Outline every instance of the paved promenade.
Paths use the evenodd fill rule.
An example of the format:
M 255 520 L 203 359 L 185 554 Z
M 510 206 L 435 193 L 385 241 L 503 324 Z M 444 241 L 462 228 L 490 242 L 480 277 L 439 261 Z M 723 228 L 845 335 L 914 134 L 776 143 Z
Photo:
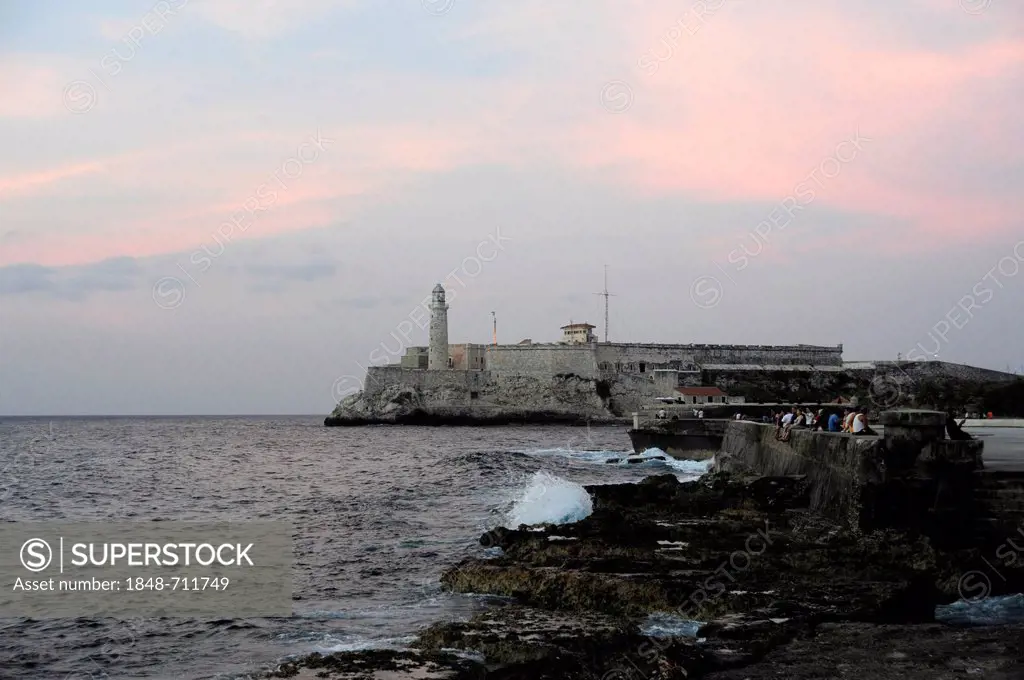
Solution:
M 964 428 L 1024 428 L 1024 419 L 967 419 Z
M 1009 470 L 1024 472 L 1024 428 L 972 427 L 969 422 L 964 429 L 977 438 L 984 442 L 983 461 L 987 470 Z

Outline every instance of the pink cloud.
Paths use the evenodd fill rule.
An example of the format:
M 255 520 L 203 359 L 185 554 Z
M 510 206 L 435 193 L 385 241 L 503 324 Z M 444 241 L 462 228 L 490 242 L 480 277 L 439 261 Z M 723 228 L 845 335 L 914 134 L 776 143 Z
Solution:
M 979 123 L 976 131 L 992 156 L 1006 158 L 1021 151 L 1004 119 L 985 111 L 987 102 L 978 96 L 978 83 L 998 81 L 1009 85 L 1024 74 L 1024 41 L 984 43 L 947 53 L 874 47 L 865 38 L 871 26 L 820 12 L 805 13 L 800 22 L 781 14 L 750 15 L 722 10 L 673 51 L 651 39 L 651 28 L 664 18 L 641 17 L 637 54 L 667 57 L 653 74 L 638 74 L 630 80 L 635 102 L 628 111 L 593 118 L 577 127 L 568 150 L 587 169 L 613 169 L 617 177 L 644 194 L 674 193 L 721 201 L 749 200 L 780 201 L 835 151 L 838 144 L 859 132 L 873 140 L 818 192 L 826 203 L 844 209 L 892 216 L 908 222 L 915 237 L 923 231 L 964 238 L 977 238 L 980 230 L 994 232 L 1011 228 L 1016 217 L 1012 197 L 981 196 L 968 190 L 951 192 L 934 184 L 934 163 L 955 174 L 957 158 L 939 147 L 958 131 L 959 117 L 980 110 L 982 121 L 1004 123 L 1000 128 Z
M 101 172 L 105 169 L 100 162 L 87 162 L 52 169 L 21 174 L 4 177 L 0 175 L 0 200 L 6 199 L 31 193 L 47 188 L 65 180 Z
M 511 166 L 561 165 L 594 183 L 597 192 L 610 180 L 640 195 L 676 195 L 702 201 L 779 203 L 858 131 L 871 141 L 816 191 L 816 203 L 885 219 L 887 242 L 919 247 L 924 233 L 953 239 L 1005 232 L 1020 212 L 1020 198 L 962 179 L 974 166 L 990 173 L 1018 162 L 1023 149 L 1011 133 L 1017 120 L 995 99 L 1024 75 L 1024 41 L 999 36 L 944 51 L 914 47 L 866 16 L 841 14 L 834 2 L 783 8 L 729 2 L 697 24 L 691 8 L 661 0 L 630 7 L 602 0 L 591 7 L 587 22 L 565 33 L 573 8 L 526 0 L 490 10 L 476 23 L 456 29 L 456 38 L 510 51 L 538 67 L 493 78 L 467 81 L 421 74 L 365 74 L 346 82 L 346 91 L 360 93 L 361 107 L 387 113 L 379 122 L 351 124 L 340 115 L 323 126 L 336 145 L 302 175 L 243 237 L 261 236 L 330 224 L 367 202 L 387 201 L 409 174 L 434 174 L 477 163 Z M 2 262 L 77 263 L 117 255 L 139 256 L 194 249 L 207 241 L 310 131 L 284 125 L 256 130 L 228 128 L 222 135 L 138 142 L 113 156 L 0 178 L 0 197 L 100 196 L 111 208 L 73 234 L 41 235 L 3 249 Z M 630 83 L 633 106 L 616 116 L 602 109 L 597 101 L 601 83 L 618 78 Z M 23 112 L 59 104 L 60 88 L 46 94 L 23 83 Z M 235 27 L 249 35 L 266 36 L 281 8 L 267 6 L 252 23 Z M 208 123 L 239 120 L 231 107 L 202 112 Z M 216 5 L 206 19 L 231 23 L 229 2 Z M 149 196 L 143 211 L 139 200 L 116 203 L 122 197 Z M 676 31 L 675 46 L 660 42 Z M 697 32 L 679 34 L 681 22 Z
M 353 126 L 338 132 L 325 131 L 323 136 L 333 139 L 332 145 L 294 177 L 296 164 L 282 172 L 283 162 L 292 157 L 303 136 L 265 131 L 256 135 L 246 132 L 178 147 L 154 148 L 127 153 L 94 162 L 0 179 L 0 197 L 38 198 L 43 194 L 60 195 L 73 189 L 78 195 L 106 196 L 112 210 L 101 221 L 83 215 L 81 227 L 70 233 L 40 233 L 6 245 L 0 253 L 0 265 L 27 261 L 52 266 L 78 264 L 120 255 L 139 257 L 190 250 L 214 244 L 234 216 L 247 226 L 234 228 L 230 239 L 263 237 L 338 223 L 350 214 L 358 197 L 382 195 L 406 174 L 443 171 L 475 159 L 473 140 L 453 129 L 427 131 L 413 125 Z M 119 204 L 119 196 L 152 189 L 161 186 L 167 197 L 141 211 L 128 211 Z M 230 150 L 259 142 L 293 151 L 276 153 L 272 161 L 254 163 L 245 157 L 233 158 Z M 216 172 L 187 172 L 192 167 L 217 168 Z M 57 186 L 58 181 L 77 182 L 77 186 Z M 263 186 L 258 206 L 251 202 Z

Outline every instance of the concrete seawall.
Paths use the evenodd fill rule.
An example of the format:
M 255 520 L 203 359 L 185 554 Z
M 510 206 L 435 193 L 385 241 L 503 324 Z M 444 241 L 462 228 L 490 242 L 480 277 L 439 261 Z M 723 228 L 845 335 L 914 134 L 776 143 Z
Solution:
M 720 454 L 716 459 L 715 469 L 735 471 L 748 469 L 758 475 L 775 476 L 801 475 L 807 477 L 811 490 L 811 509 L 831 517 L 858 524 L 863 487 L 880 484 L 884 473 L 881 463 L 883 458 L 882 438 L 873 436 L 858 436 L 802 430 L 791 430 L 789 442 L 776 439 L 776 426 L 735 420 L 728 425 Z
M 806 480 L 812 510 L 861 530 L 892 528 L 922 532 L 937 543 L 953 547 L 976 543 L 979 517 L 1001 514 L 998 507 L 978 507 L 986 499 L 975 491 L 982 481 L 982 441 L 952 441 L 944 438 L 945 413 L 907 410 L 882 413 L 884 436 L 860 436 L 793 429 L 787 442 L 778 440 L 776 426 L 740 421 L 729 423 L 715 470 L 771 476 L 801 476 Z

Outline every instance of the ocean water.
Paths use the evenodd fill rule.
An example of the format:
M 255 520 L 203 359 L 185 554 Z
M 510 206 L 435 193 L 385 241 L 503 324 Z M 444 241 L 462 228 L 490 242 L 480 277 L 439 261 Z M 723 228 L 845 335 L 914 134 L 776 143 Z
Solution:
M 674 473 L 682 479 L 697 478 L 708 464 L 653 460 L 654 451 L 643 464 L 613 464 L 631 451 L 625 428 L 521 427 L 484 428 L 400 427 L 323 428 L 321 417 L 237 418 L 89 418 L 0 420 L 0 519 L 4 521 L 223 521 L 288 520 L 293 528 L 293 616 L 286 618 L 222 619 L 138 618 L 129 620 L 0 618 L 0 677 L 39 680 L 142 678 L 168 680 L 241 680 L 298 654 L 408 645 L 417 630 L 437 620 L 464 618 L 488 605 L 486 599 L 441 593 L 438 580 L 443 569 L 466 555 L 483 554 L 477 539 L 489 528 L 527 523 L 579 521 L 593 510 L 583 484 L 633 482 L 652 474 Z

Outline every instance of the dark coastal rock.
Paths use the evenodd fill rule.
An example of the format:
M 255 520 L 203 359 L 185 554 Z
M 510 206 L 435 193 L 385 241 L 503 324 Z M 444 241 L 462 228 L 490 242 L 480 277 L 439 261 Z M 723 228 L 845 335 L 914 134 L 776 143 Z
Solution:
M 419 677 L 598 680 L 708 678 L 719 680 L 768 680 L 855 677 L 859 680 L 927 680 L 967 677 L 1020 678 L 1024 626 L 989 629 L 957 629 L 935 623 L 935 606 L 957 600 L 965 570 L 988 559 L 992 545 L 952 552 L 937 549 L 925 535 L 890 529 L 865 531 L 811 511 L 813 483 L 805 476 L 754 476 L 721 471 L 684 484 L 673 475 L 654 476 L 637 483 L 586 487 L 595 505 L 592 515 L 579 522 L 559 526 L 496 528 L 481 536 L 481 546 L 502 549 L 499 558 L 466 559 L 443 573 L 442 584 L 457 592 L 500 595 L 510 599 L 466 621 L 437 623 L 424 631 L 409 652 L 357 652 L 305 660 L 296 666 L 311 673 L 333 663 L 342 675 L 299 675 L 293 677 L 397 678 Z M 1013 588 L 1020 570 L 1005 569 L 1002 587 Z
M 589 487 L 596 508 L 591 516 L 575 524 L 536 531 L 503 530 L 487 534 L 487 541 L 502 548 L 503 556 L 493 559 L 467 559 L 442 574 L 442 584 L 458 592 L 489 593 L 510 597 L 531 606 L 571 612 L 598 612 L 614 616 L 637 617 L 665 611 L 700 621 L 761 609 L 824 620 L 931 621 L 935 605 L 946 597 L 935 584 L 942 567 L 928 543 L 893 532 L 852 533 L 824 519 L 799 511 L 807 501 L 801 478 L 731 481 L 724 475 L 682 485 L 672 474 L 648 479 L 639 484 Z M 571 537 L 573 541 L 550 541 L 552 535 Z
M 951 680 L 974 677 L 990 680 L 1017 680 L 1024 677 L 1024 626 L 974 629 L 957 629 L 935 624 L 908 626 L 844 623 L 819 625 L 811 635 L 775 648 L 758 662 L 740 669 L 732 669 L 707 675 L 708 680 L 808 680 L 826 677 L 855 677 L 859 680 Z
M 267 678 L 291 678 L 295 680 L 378 680 L 385 677 L 394 680 L 482 680 L 488 676 L 483 665 L 472 660 L 460 658 L 452 653 L 384 650 L 366 650 L 368 651 L 323 655 L 315 653 L 300 660 L 284 664 Z
M 593 613 L 569 614 L 511 605 L 498 607 L 474 617 L 469 622 L 452 622 L 435 624 L 422 632 L 415 646 L 425 650 L 453 649 L 483 654 L 491 665 L 549 665 L 555 663 L 578 665 L 583 658 L 590 657 L 604 648 L 628 646 L 642 641 L 636 625 L 626 620 Z
M 513 605 L 508 605 L 473 617 L 470 621 L 436 624 L 422 634 L 417 647 L 434 650 L 447 649 L 485 655 L 491 677 L 553 680 L 644 677 L 649 678 L 685 678 L 742 666 L 763 655 L 775 631 L 753 631 L 743 640 L 722 638 L 700 642 L 694 637 L 654 638 L 641 634 L 640 621 L 590 613 L 570 614 Z
M 407 412 L 377 416 L 331 415 L 325 418 L 324 425 L 330 427 L 351 427 L 371 425 L 459 426 L 499 426 L 529 424 L 574 425 L 599 424 L 614 424 L 622 421 L 614 418 L 602 419 L 587 418 L 568 413 L 537 410 L 533 411 L 522 411 L 512 410 L 486 414 L 463 413 L 456 410 L 434 409 L 415 409 Z

